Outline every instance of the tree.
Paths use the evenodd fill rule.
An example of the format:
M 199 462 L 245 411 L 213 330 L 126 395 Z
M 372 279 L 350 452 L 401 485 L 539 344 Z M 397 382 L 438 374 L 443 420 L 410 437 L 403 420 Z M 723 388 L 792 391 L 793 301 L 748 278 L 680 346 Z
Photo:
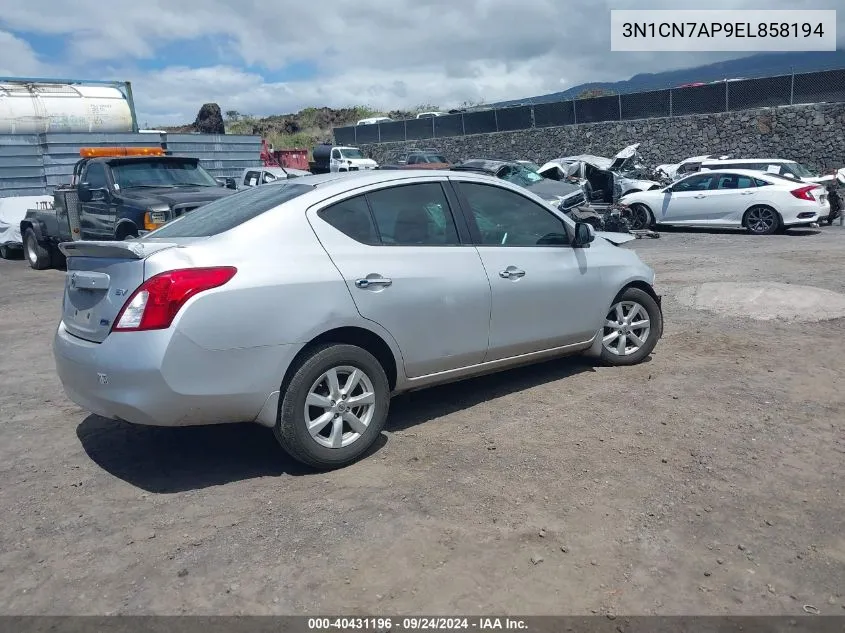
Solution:
M 235 122 L 239 120 L 241 116 L 239 112 L 235 110 L 228 110 L 225 114 L 226 118 L 230 121 Z
M 616 93 L 610 90 L 602 88 L 589 88 L 582 91 L 575 99 L 587 99 L 606 96 L 612 96 Z

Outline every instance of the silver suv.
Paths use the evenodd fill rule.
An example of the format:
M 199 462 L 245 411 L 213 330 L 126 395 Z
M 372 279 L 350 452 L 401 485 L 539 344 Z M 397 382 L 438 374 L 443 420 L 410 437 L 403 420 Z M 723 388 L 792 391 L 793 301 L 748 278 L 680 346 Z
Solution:
M 574 223 L 525 189 L 492 176 L 456 172 L 374 172 L 309 176 L 252 188 L 204 206 L 138 239 L 124 242 L 75 241 L 60 246 L 69 260 L 62 318 L 53 342 L 58 374 L 70 399 L 98 415 L 139 424 L 172 426 L 254 421 L 272 428 L 282 447 L 296 459 L 319 468 L 340 467 L 362 456 L 384 427 L 392 394 L 572 353 L 587 353 L 613 365 L 637 364 L 650 354 L 664 329 L 660 301 L 652 286 L 655 274 L 633 252 L 615 245 L 631 236 L 595 234 L 589 225 Z

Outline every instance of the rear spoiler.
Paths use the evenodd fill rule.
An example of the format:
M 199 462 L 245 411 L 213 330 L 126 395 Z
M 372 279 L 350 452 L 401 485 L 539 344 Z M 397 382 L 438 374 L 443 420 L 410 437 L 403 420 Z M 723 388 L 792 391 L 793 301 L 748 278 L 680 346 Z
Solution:
M 144 259 L 156 252 L 179 245 L 175 243 L 161 242 L 141 242 L 129 240 L 125 241 L 76 241 L 59 243 L 59 250 L 67 257 L 84 257 L 130 259 Z

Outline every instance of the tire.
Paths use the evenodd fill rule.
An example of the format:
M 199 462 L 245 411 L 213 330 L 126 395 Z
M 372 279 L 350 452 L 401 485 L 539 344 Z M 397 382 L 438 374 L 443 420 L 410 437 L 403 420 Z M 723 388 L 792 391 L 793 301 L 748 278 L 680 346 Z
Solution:
M 626 366 L 638 364 L 651 354 L 663 332 L 663 316 L 659 305 L 651 295 L 639 288 L 629 287 L 620 293 L 614 300 L 605 319 L 605 326 L 602 331 L 602 347 L 600 357 L 603 363 L 613 366 Z M 628 338 L 631 334 L 642 337 L 645 330 L 645 338 L 641 345 L 628 346 Z M 631 322 L 635 324 L 644 322 L 643 313 L 647 316 L 648 326 L 631 327 Z M 618 342 L 624 336 L 624 350 L 621 354 Z M 609 326 L 611 322 L 619 323 L 626 328 Z M 622 322 L 618 317 L 618 307 L 622 310 Z M 616 337 L 610 338 L 615 333 Z
M 52 261 L 51 253 L 48 248 L 38 243 L 34 230 L 31 228 L 27 228 L 23 237 L 25 256 L 31 267 L 36 270 L 44 270 L 50 268 Z
M 124 223 L 123 225 L 118 226 L 115 235 L 115 239 L 119 241 L 123 241 L 134 238 L 138 237 L 137 229 L 133 225 Z
M 325 344 L 316 347 L 301 360 L 283 392 L 274 433 L 282 448 L 297 461 L 321 470 L 328 470 L 349 465 L 361 457 L 375 443 L 386 422 L 390 399 L 390 386 L 384 369 L 374 356 L 360 347 L 344 344 Z M 373 393 L 372 404 L 346 411 L 365 423 L 366 428 L 358 434 L 343 415 L 343 400 L 331 398 L 327 376 L 334 369 L 341 391 L 354 369 L 360 371 L 363 376 L 352 390 L 351 394 Z M 309 432 L 307 416 L 312 422 L 326 415 L 333 415 L 315 435 Z M 306 409 L 306 401 L 313 392 L 314 399 L 323 398 L 327 406 L 313 404 Z M 339 442 L 350 442 L 339 447 L 329 446 L 337 437 Z M 337 403 L 329 409 L 331 402 Z
M 746 212 L 744 220 L 745 227 L 748 232 L 754 235 L 771 235 L 778 231 L 782 225 L 781 219 L 778 213 L 772 208 L 765 206 L 753 206 Z
M 645 230 L 650 229 L 655 225 L 654 217 L 650 209 L 646 206 L 640 203 L 633 203 L 631 206 L 631 219 L 629 223 L 631 230 Z
M 7 246 L 3 245 L 0 245 L 0 259 L 12 259 L 9 257 L 10 253 L 10 252 Z

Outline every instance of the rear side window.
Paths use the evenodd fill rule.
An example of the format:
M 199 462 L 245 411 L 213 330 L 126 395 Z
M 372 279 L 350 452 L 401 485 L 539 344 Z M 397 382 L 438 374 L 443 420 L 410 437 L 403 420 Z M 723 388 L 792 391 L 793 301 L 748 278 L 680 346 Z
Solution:
M 393 187 L 372 192 L 367 195 L 383 245 L 428 246 L 458 245 L 460 242 L 451 211 L 441 185 L 437 183 L 422 183 Z
M 314 185 L 284 183 L 250 188 L 208 203 L 144 236 L 158 238 L 204 237 L 216 235 L 232 229 L 278 206 L 312 190 Z
M 318 215 L 326 222 L 352 239 L 365 244 L 378 244 L 378 238 L 366 199 L 363 194 L 355 197 L 347 199 L 321 210 Z

